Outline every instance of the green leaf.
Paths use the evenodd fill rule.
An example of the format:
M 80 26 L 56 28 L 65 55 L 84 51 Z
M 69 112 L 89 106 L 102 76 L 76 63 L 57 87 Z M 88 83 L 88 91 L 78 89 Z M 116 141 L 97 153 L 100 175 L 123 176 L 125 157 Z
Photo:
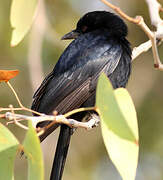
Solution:
M 39 140 L 36 133 L 35 129 L 32 126 L 31 122 L 29 120 L 28 124 L 29 130 L 28 129 L 23 145 L 24 147 L 24 151 L 28 159 L 28 180 L 42 180 L 44 179 L 44 175 L 43 158 L 42 153 Z
M 138 134 L 138 130 L 137 117 L 135 107 L 133 103 L 132 99 L 127 90 L 123 88 L 119 88 L 115 90 L 114 91 L 114 92 L 117 102 L 124 117 L 127 123 L 134 134 L 134 135 L 136 138 L 136 143 L 138 142 L 138 138 L 139 138 Z
M 136 137 L 135 136 L 129 127 L 120 109 L 116 100 L 112 86 L 105 74 L 101 74 L 100 78 L 99 79 L 97 87 L 96 100 L 96 106 L 99 110 L 99 113 L 101 118 L 105 123 L 108 129 L 115 133 L 118 136 L 124 139 L 134 142 L 136 141 Z
M 18 149 L 19 143 L 18 141 L 12 133 L 4 126 L 0 123 L 0 179 L 11 180 L 15 179 L 14 178 L 13 169 L 14 171 L 14 162 L 16 154 Z
M 132 100 L 126 89 L 121 88 L 116 90 L 115 91 L 115 95 L 120 108 L 124 116 L 126 121 L 133 132 L 137 140 L 136 142 L 132 142 L 121 138 L 108 129 L 106 122 L 102 120 L 101 126 L 102 128 L 102 133 L 105 145 L 110 158 L 114 164 L 124 180 L 134 180 L 136 175 L 136 170 L 138 162 L 138 154 L 139 150 L 138 139 L 138 129 L 136 113 Z
M 29 30 L 32 24 L 34 17 L 36 13 L 36 9 L 38 2 L 38 0 L 12 0 L 10 16 L 10 20 L 12 28 L 13 28 L 11 42 L 11 46 L 14 46 L 18 44 L 24 37 Z

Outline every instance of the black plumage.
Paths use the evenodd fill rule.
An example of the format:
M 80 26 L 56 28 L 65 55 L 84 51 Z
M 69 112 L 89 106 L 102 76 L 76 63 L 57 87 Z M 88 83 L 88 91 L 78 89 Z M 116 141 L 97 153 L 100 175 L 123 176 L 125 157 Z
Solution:
M 34 95 L 34 100 L 32 105 L 32 109 L 45 114 L 52 114 L 53 110 L 56 110 L 59 114 L 63 114 L 74 109 L 81 107 L 93 106 L 95 103 L 95 97 L 97 81 L 100 74 L 103 72 L 108 76 L 114 88 L 125 87 L 129 78 L 131 69 L 131 50 L 129 42 L 125 38 L 127 34 L 127 27 L 122 19 L 112 13 L 104 11 L 95 11 L 86 14 L 78 21 L 76 29 L 66 35 L 61 39 L 70 39 L 75 38 L 65 50 L 59 59 L 53 70 L 45 79 Z M 66 156 L 70 140 L 71 130 L 68 126 L 62 125 L 56 152 L 56 156 L 54 161 L 53 172 L 55 172 L 51 177 L 55 174 L 55 180 L 59 180 L 61 179 Z M 59 125 L 55 125 L 43 135 L 40 137 L 41 141 L 55 129 Z M 81 121 L 85 113 L 80 113 L 72 117 L 77 120 Z M 37 127 L 44 127 L 47 123 L 39 123 Z

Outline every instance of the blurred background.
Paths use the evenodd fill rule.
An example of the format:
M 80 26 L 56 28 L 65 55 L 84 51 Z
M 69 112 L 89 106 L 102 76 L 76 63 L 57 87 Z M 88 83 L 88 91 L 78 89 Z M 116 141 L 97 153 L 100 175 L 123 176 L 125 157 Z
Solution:
M 94 10 L 111 10 L 98 0 L 53 0 L 39 1 L 39 6 L 37 11 L 36 18 L 31 30 L 21 43 L 15 47 L 10 47 L 11 28 L 9 19 L 11 0 L 0 0 L 0 69 L 20 69 L 20 74 L 15 78 L 11 82 L 25 106 L 30 107 L 32 100 L 32 95 L 43 79 L 52 69 L 61 54 L 70 41 L 60 41 L 61 37 L 66 33 L 75 28 L 75 24 L 84 13 Z M 153 59 L 151 50 L 144 53 L 135 60 L 134 59 L 132 74 L 127 87 L 132 97 L 136 107 L 138 119 L 140 138 L 140 155 L 136 180 L 163 180 L 163 89 L 163 72 L 158 71 L 153 68 Z M 121 178 L 112 164 L 109 159 L 106 152 L 101 135 L 99 126 L 90 131 L 81 130 L 77 130 L 73 136 L 64 174 L 63 179 L 66 180 L 120 180 Z M 144 1 L 129 0 L 117 1 L 112 0 L 111 2 L 121 8 L 124 12 L 133 17 L 137 15 L 142 15 L 147 23 L 151 28 L 147 5 Z M 56 143 L 58 132 L 56 132 L 51 135 L 42 143 L 42 147 L 44 155 L 45 165 L 45 180 L 49 179 Z M 127 22 L 129 30 L 128 39 L 134 47 L 148 40 L 143 31 L 135 25 Z M 5 83 L 0 83 L 0 107 L 6 107 L 10 104 L 17 106 L 16 100 L 10 90 Z M 27 166 L 25 158 L 18 155 L 16 159 L 15 174 L 15 180 L 26 180 L 27 170 Z M 25 132 L 19 128 L 9 124 L 9 127 L 16 135 L 21 142 L 23 140 Z M 162 60 L 163 55 L 163 46 L 159 46 L 159 52 Z M 163 4 L 163 0 L 159 2 Z

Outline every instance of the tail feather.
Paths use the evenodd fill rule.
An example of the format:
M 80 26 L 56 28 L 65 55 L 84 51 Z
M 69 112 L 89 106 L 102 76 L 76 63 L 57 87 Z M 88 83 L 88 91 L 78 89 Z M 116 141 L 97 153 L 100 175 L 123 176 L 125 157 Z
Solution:
M 70 142 L 71 136 L 72 131 L 71 128 L 65 125 L 61 125 L 60 133 L 59 135 L 56 151 L 53 163 L 53 167 L 52 168 L 50 180 L 61 180 L 63 172 L 66 159 L 67 155 Z

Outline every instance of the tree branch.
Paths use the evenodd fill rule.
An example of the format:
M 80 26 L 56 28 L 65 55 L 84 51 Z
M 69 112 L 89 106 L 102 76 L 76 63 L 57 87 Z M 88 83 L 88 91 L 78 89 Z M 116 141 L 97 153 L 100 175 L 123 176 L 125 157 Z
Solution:
M 32 122 L 33 127 L 36 129 L 38 133 L 38 136 L 42 135 L 45 131 L 49 129 L 52 125 L 57 124 L 65 124 L 72 128 L 83 128 L 87 130 L 89 130 L 93 128 L 94 127 L 98 126 L 98 125 L 100 121 L 98 116 L 92 116 L 92 118 L 87 122 L 80 122 L 73 119 L 69 119 L 67 118 L 63 115 L 57 115 L 59 116 L 51 115 L 44 115 L 46 114 L 39 116 L 30 116 L 19 114 L 15 114 L 13 110 L 12 112 L 7 112 L 3 115 L 0 115 L 1 118 L 5 118 L 5 119 L 10 121 L 6 123 L 8 124 L 12 124 L 11 123 L 15 124 L 20 127 L 26 130 L 29 128 L 19 123 L 21 121 L 27 120 Z M 44 121 L 52 121 L 52 123 L 44 128 L 38 130 L 36 128 L 37 123 L 42 122 Z
M 134 59 L 140 55 L 141 53 L 145 52 L 152 47 L 152 49 L 154 60 L 154 67 L 160 70 L 163 70 L 163 65 L 160 60 L 158 52 L 156 43 L 156 39 L 162 39 L 163 37 L 163 22 L 161 18 L 160 17 L 159 12 L 162 8 L 160 4 L 156 1 L 158 0 L 146 0 L 147 5 L 148 5 L 151 22 L 156 28 L 157 29 L 156 32 L 151 31 L 147 25 L 145 23 L 143 17 L 139 16 L 138 16 L 135 18 L 133 18 L 124 13 L 120 8 L 113 5 L 107 1 L 105 0 L 100 0 L 115 11 L 123 18 L 141 27 L 141 28 L 146 34 L 150 40 L 142 44 L 138 47 L 134 48 L 132 54 L 132 58 Z M 144 47 L 144 51 L 143 49 Z

